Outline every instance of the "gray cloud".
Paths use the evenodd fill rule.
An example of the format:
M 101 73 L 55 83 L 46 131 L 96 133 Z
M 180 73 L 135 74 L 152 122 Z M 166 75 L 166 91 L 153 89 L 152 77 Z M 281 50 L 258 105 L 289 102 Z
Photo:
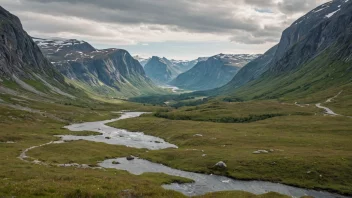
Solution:
M 170 1 L 162 0 L 16 0 L 1 0 L 12 11 L 19 15 L 25 26 L 30 32 L 40 35 L 54 35 L 58 33 L 68 35 L 83 35 L 96 41 L 108 41 L 113 39 L 117 42 L 124 40 L 129 43 L 148 42 L 148 38 L 140 38 L 144 35 L 151 36 L 158 34 L 169 34 L 172 41 L 177 33 L 202 34 L 211 34 L 218 39 L 222 36 L 229 38 L 234 42 L 250 44 L 256 44 L 276 42 L 280 39 L 281 31 L 294 19 L 289 16 L 297 13 L 302 13 L 317 6 L 316 0 L 284 0 L 278 3 L 273 0 L 241 0 L 237 1 L 229 0 L 174 0 Z M 270 12 L 260 12 L 260 10 L 270 10 Z M 168 35 L 162 38 L 167 41 Z M 198 37 L 193 35 L 189 40 Z
M 302 12 L 306 12 L 317 6 L 317 1 L 315 0 L 283 0 L 283 1 L 278 3 L 279 8 L 282 12 L 290 14 Z
M 187 30 L 197 32 L 227 32 L 231 30 L 237 29 L 249 31 L 255 30 L 259 28 L 257 24 L 252 19 L 242 18 L 236 18 L 232 15 L 233 10 L 232 7 L 223 7 L 218 5 L 225 1 L 220 0 L 206 1 L 194 0 L 192 1 L 183 0 L 175 1 L 136 0 L 101 0 L 97 1 L 93 0 L 84 0 L 80 1 L 74 0 L 22 0 L 22 2 L 30 5 L 34 11 L 50 14 L 62 15 L 62 14 L 80 17 L 93 20 L 112 23 L 117 22 L 127 24 L 138 24 L 142 23 L 149 24 L 172 25 Z M 232 4 L 231 2 L 227 1 L 228 3 Z
M 261 7 L 271 7 L 276 6 L 276 3 L 272 0 L 263 0 L 265 1 L 261 0 L 245 0 L 246 5 L 247 4 L 256 6 Z

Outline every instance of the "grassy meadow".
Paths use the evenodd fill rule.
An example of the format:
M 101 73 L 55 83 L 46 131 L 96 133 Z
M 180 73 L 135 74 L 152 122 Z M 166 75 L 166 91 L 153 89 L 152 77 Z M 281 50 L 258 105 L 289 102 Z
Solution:
M 73 102 L 55 103 L 21 99 L 0 94 L 3 101 L 39 110 L 43 113 L 31 113 L 0 105 L 0 180 L 0 196 L 33 197 L 185 197 L 180 193 L 163 189 L 160 185 L 175 182 L 192 182 L 187 179 L 159 174 L 144 174 L 140 176 L 131 175 L 125 171 L 69 168 L 56 167 L 56 164 L 67 163 L 87 164 L 94 168 L 98 162 L 108 159 L 133 155 L 179 169 L 208 174 L 212 173 L 245 180 L 264 180 L 283 183 L 308 188 L 323 189 L 344 194 L 352 194 L 351 182 L 352 162 L 352 123 L 351 118 L 339 116 L 338 117 L 324 116 L 321 110 L 314 107 L 314 105 L 300 107 L 291 103 L 279 102 L 274 100 L 242 102 L 227 102 L 212 99 L 208 103 L 197 106 L 187 106 L 176 109 L 164 106 L 146 105 L 122 101 L 111 103 L 89 103 L 77 105 Z M 93 132 L 71 132 L 62 128 L 69 123 L 104 120 L 119 117 L 115 112 L 122 110 L 153 112 L 138 118 L 119 121 L 108 125 L 141 132 L 162 138 L 169 142 L 177 145 L 180 149 L 169 149 L 154 151 L 83 141 L 75 141 L 62 144 L 53 144 L 31 150 L 27 154 L 33 158 L 49 164 L 49 166 L 37 165 L 25 162 L 17 158 L 24 149 L 57 140 L 54 135 L 74 134 L 81 135 L 97 135 Z M 273 193 L 259 195 L 243 192 L 218 192 L 199 197 L 240 197 L 247 198 L 286 197 Z M 245 118 L 255 115 L 265 115 L 267 114 L 280 115 L 246 122 L 223 122 L 221 118 Z M 229 167 L 225 170 L 213 169 L 217 161 L 224 161 Z M 265 154 L 252 154 L 255 151 L 264 149 L 272 152 Z M 49 114 L 61 120 L 50 119 Z M 333 108 L 336 103 L 328 103 Z M 341 94 L 343 100 L 349 99 Z M 158 118 L 157 113 L 165 115 Z

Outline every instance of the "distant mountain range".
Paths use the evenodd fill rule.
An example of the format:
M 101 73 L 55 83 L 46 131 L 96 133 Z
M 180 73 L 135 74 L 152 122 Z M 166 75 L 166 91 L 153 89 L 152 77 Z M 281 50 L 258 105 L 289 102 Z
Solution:
M 186 61 L 173 60 L 169 60 L 165 57 L 161 58 L 156 56 L 153 56 L 153 57 L 149 59 L 144 67 L 144 69 L 148 77 L 150 77 L 155 83 L 163 85 L 168 83 L 182 73 L 186 72 L 198 63 L 198 60 Z
M 237 54 L 219 54 L 202 61 L 199 61 L 193 68 L 186 72 L 180 75 L 174 80 L 169 84 L 179 87 L 183 89 L 192 90 L 206 90 L 215 88 L 220 87 L 224 85 L 230 81 L 243 66 L 250 62 L 261 55 Z
M 96 49 L 86 42 L 73 39 L 63 40 L 65 39 L 50 39 L 32 38 L 55 67 L 61 73 L 68 79 L 70 83 L 91 93 L 114 97 L 127 97 L 136 96 L 144 94 L 151 94 L 160 92 L 160 91 L 145 74 L 143 68 L 138 61 L 133 58 L 126 50 L 118 49 L 106 49 L 100 50 Z
M 133 58 L 126 50 L 118 49 L 96 49 L 86 42 L 73 39 L 65 39 L 55 38 L 51 39 L 31 38 L 23 29 L 19 19 L 0 6 L 0 91 L 10 93 L 18 91 L 58 100 L 65 98 L 73 99 L 93 95 L 97 96 L 126 98 L 142 95 L 159 94 L 164 92 L 154 84 L 164 85 L 168 84 L 189 90 L 199 90 L 208 95 L 221 96 L 245 99 L 282 99 L 299 98 L 316 100 L 327 91 L 336 92 L 343 90 L 352 90 L 352 1 L 346 0 L 335 0 L 317 7 L 296 21 L 284 31 L 279 43 L 271 48 L 263 55 L 236 54 L 232 55 L 221 54 L 211 57 L 188 61 L 171 60 L 154 56 L 148 60 L 137 56 Z
M 223 87 L 208 92 L 214 95 L 222 94 L 245 99 L 300 98 L 308 98 L 312 100 L 319 97 L 328 90 L 334 93 L 346 89 L 351 90 L 352 76 L 352 1 L 346 0 L 335 0 L 324 4 L 314 9 L 296 21 L 284 31 L 279 44 L 254 61 L 246 65 L 233 79 L 230 83 Z

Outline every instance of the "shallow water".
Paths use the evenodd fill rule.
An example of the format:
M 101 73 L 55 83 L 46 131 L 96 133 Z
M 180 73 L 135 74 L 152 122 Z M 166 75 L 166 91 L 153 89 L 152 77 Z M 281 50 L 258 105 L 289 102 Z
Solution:
M 112 168 L 120 170 L 125 170 L 133 174 L 138 175 L 148 172 L 160 173 L 192 179 L 196 183 L 186 184 L 179 184 L 163 185 L 164 189 L 174 190 L 182 193 L 188 196 L 203 195 L 211 192 L 240 190 L 250 192 L 256 194 L 261 194 L 269 192 L 275 192 L 293 197 L 310 196 L 318 198 L 344 198 L 345 196 L 324 192 L 293 187 L 281 184 L 259 181 L 243 181 L 231 179 L 223 176 L 209 175 L 195 173 L 178 170 L 163 165 L 150 162 L 146 160 L 136 159 L 129 161 L 125 158 L 118 158 L 106 160 L 98 164 L 100 167 L 107 168 Z M 157 150 L 169 148 L 177 148 L 177 146 L 169 143 L 160 138 L 146 135 L 141 132 L 132 132 L 107 126 L 105 124 L 125 119 L 138 117 L 145 113 L 141 112 L 122 112 L 121 118 L 97 122 L 90 122 L 71 125 L 64 127 L 72 131 L 93 131 L 102 133 L 102 135 L 94 136 L 71 136 L 73 135 L 59 136 L 64 140 L 84 140 L 98 142 L 102 142 L 115 145 L 123 145 L 136 148 L 144 148 L 152 150 Z M 114 160 L 121 164 L 113 164 Z
M 316 103 L 316 107 L 317 107 L 321 109 L 324 109 L 326 114 L 334 116 L 338 116 L 340 114 L 337 114 L 327 107 L 321 105 L 321 103 L 317 104 Z
M 172 89 L 172 92 L 176 93 L 181 90 L 181 89 L 175 86 L 167 85 L 163 86 L 159 86 L 162 88 L 168 89 Z
M 124 145 L 129 147 L 140 148 L 145 148 L 151 150 L 157 150 L 169 148 L 177 148 L 177 146 L 164 141 L 163 139 L 157 137 L 146 135 L 141 132 L 132 132 L 122 129 L 118 129 L 105 125 L 105 124 L 116 121 L 125 119 L 138 117 L 145 113 L 141 112 L 121 112 L 122 114 L 120 118 L 104 121 L 83 123 L 71 125 L 64 127 L 72 131 L 92 131 L 102 133 L 102 135 L 92 136 L 81 136 L 67 135 L 57 136 L 62 138 L 63 141 L 67 141 L 84 140 L 88 141 L 101 142 L 114 145 Z
M 262 194 L 270 192 L 275 192 L 293 197 L 310 196 L 318 198 L 345 198 L 343 196 L 330 193 L 293 187 L 281 184 L 261 181 L 244 181 L 236 180 L 221 176 L 201 174 L 183 171 L 171 168 L 163 165 L 150 162 L 146 160 L 136 159 L 129 161 L 125 158 L 119 158 L 115 159 L 110 159 L 98 164 L 100 166 L 106 168 L 112 168 L 120 170 L 126 170 L 132 174 L 139 175 L 147 172 L 158 173 L 164 173 L 168 175 L 178 176 L 191 179 L 195 181 L 195 183 L 185 184 L 179 184 L 163 185 L 163 188 L 180 192 L 188 196 L 192 196 L 203 195 L 210 192 L 227 191 L 233 191 L 237 190 L 249 192 L 256 194 Z M 121 164 L 113 164 L 114 160 Z

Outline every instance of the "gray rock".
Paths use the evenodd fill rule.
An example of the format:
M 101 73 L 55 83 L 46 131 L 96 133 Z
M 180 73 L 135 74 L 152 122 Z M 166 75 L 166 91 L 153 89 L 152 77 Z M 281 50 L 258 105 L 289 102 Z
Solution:
M 266 154 L 270 152 L 266 150 L 256 150 L 258 151 L 254 151 L 253 154 Z
M 223 161 L 219 161 L 221 162 L 216 163 L 214 167 L 223 169 L 227 168 L 226 162 L 225 164 Z
M 129 161 L 136 159 L 135 158 L 135 157 L 131 155 L 125 158 Z
M 10 79 L 19 82 L 23 82 L 23 80 L 34 80 L 43 83 L 33 75 L 34 73 L 57 87 L 68 88 L 68 86 L 65 82 L 64 78 L 46 58 L 42 53 L 39 47 L 34 42 L 30 36 L 24 31 L 19 18 L 13 15 L 0 6 L 0 46 L 0 77 L 3 79 Z M 19 85 L 27 90 L 28 86 L 23 83 Z M 28 89 L 28 91 L 38 92 L 33 89 Z
M 114 165 L 121 164 L 117 161 L 113 161 L 112 164 L 116 164 Z

